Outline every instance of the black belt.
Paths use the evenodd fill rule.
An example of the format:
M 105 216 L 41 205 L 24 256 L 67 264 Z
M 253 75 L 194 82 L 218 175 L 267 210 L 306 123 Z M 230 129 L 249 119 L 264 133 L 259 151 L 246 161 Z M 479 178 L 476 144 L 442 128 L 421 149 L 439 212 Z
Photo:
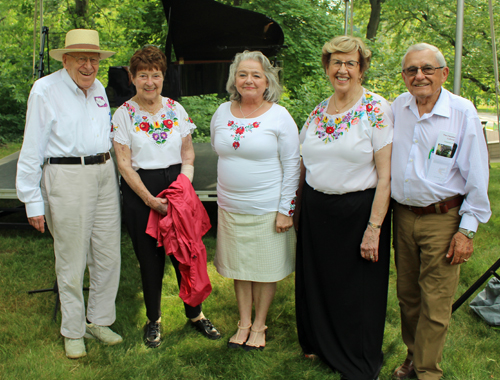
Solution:
M 48 159 L 48 164 L 61 164 L 66 165 L 71 164 L 85 165 L 104 164 L 111 157 L 109 152 L 105 153 L 101 153 L 96 155 L 91 156 L 79 157 L 53 157 Z

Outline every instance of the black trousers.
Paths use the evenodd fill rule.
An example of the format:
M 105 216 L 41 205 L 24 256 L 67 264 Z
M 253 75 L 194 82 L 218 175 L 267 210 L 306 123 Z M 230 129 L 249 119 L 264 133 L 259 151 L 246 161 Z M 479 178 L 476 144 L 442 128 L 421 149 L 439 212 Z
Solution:
M 121 189 L 123 197 L 123 213 L 124 221 L 132 241 L 135 253 L 140 265 L 141 276 L 147 317 L 150 321 L 157 321 L 161 315 L 161 296 L 166 254 L 163 247 L 158 248 L 156 240 L 145 233 L 149 216 L 150 209 L 122 178 L 121 183 Z M 141 169 L 137 172 L 145 186 L 154 197 L 175 181 L 180 172 L 181 165 L 178 164 L 165 169 L 145 170 Z M 201 312 L 202 308 L 201 304 L 195 307 L 190 306 L 184 303 L 186 318 L 196 318 Z M 179 262 L 171 254 L 170 259 L 175 270 L 178 284 L 180 287 L 181 277 L 179 269 Z

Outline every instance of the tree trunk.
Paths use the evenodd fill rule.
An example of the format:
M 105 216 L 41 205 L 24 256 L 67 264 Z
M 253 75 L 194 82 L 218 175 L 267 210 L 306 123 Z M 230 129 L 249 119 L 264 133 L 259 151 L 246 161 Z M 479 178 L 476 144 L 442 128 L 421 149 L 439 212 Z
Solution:
M 366 38 L 368 39 L 372 39 L 376 37 L 376 35 L 380 21 L 381 7 L 381 5 L 384 0 L 370 0 L 371 8 L 371 10 L 369 22 L 367 28 Z
M 76 15 L 80 17 L 85 18 L 87 12 L 88 0 L 75 0 L 75 11 Z

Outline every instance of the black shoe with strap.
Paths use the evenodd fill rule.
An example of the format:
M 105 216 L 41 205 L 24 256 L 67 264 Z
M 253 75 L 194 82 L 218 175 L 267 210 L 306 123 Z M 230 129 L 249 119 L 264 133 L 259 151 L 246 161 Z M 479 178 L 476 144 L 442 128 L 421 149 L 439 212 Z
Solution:
M 146 346 L 149 348 L 156 348 L 160 346 L 161 342 L 161 322 L 148 322 L 145 327 L 144 341 Z
M 205 336 L 209 338 L 209 339 L 216 340 L 220 338 L 220 333 L 214 326 L 209 319 L 205 318 L 203 318 L 195 322 L 192 322 L 191 320 L 191 324 L 201 333 Z

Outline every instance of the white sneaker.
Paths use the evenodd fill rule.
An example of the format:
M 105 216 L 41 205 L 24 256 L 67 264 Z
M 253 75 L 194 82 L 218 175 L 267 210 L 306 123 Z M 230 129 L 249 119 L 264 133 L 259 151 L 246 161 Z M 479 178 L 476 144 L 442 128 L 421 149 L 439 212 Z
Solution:
M 75 359 L 79 358 L 84 357 L 87 355 L 84 343 L 84 339 L 82 338 L 77 339 L 73 339 L 65 337 L 64 339 L 65 345 L 65 349 L 66 355 L 68 358 Z
M 110 345 L 114 345 L 122 342 L 123 340 L 121 336 L 114 332 L 108 327 L 103 326 L 99 326 L 92 323 L 86 323 L 86 332 L 84 337 L 88 339 L 97 339 L 106 344 Z

